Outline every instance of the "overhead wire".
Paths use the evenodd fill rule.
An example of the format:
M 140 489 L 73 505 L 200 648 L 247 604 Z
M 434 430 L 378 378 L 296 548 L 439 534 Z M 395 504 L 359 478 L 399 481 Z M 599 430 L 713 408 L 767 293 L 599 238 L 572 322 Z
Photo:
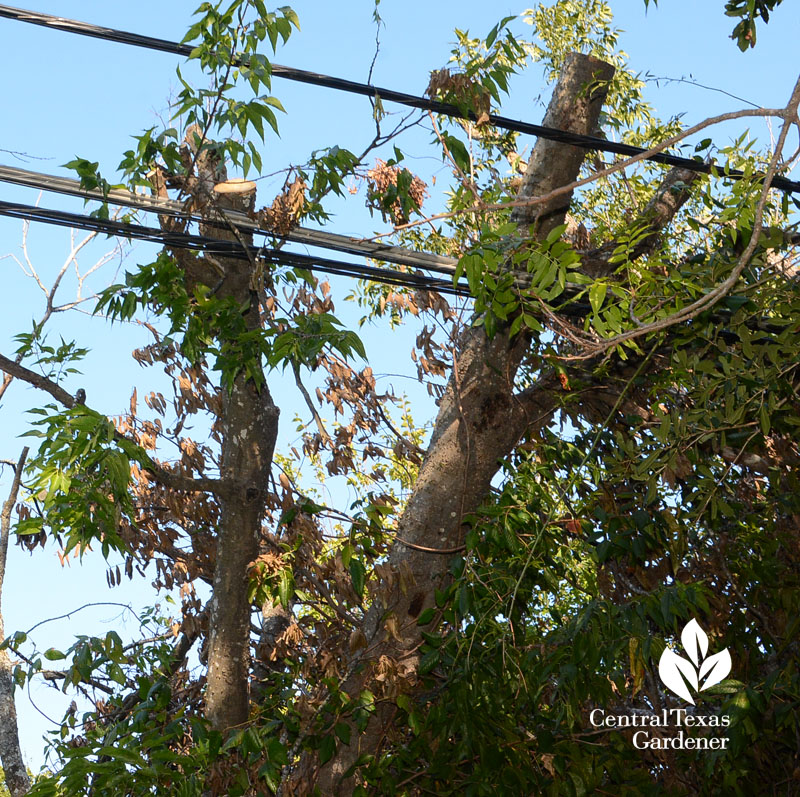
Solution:
M 391 285 L 401 286 L 459 296 L 469 296 L 469 287 L 463 283 L 454 284 L 453 279 L 445 279 L 362 264 L 342 261 L 265 246 L 249 245 L 186 232 L 174 232 L 132 223 L 0 200 L 0 215 L 25 221 L 35 221 L 145 241 L 172 248 L 185 249 L 242 260 L 259 259 L 269 263 L 337 275 L 355 277 Z
M 451 295 L 468 296 L 470 292 L 466 284 L 419 274 L 307 255 L 266 246 L 249 246 L 195 234 L 170 232 L 157 228 L 15 203 L 0 201 L 0 215 L 31 221 L 39 221 L 147 241 L 175 248 L 191 249 L 238 259 L 260 258 L 274 264 L 366 279 L 381 283 L 435 291 Z M 297 228 L 286 239 L 451 275 L 455 272 L 456 259 L 350 238 L 320 231 Z M 63 31 L 189 57 L 195 48 L 190 45 L 0 4 L 0 16 Z M 393 102 L 457 118 L 477 120 L 477 114 L 448 103 L 273 63 L 270 70 L 277 77 Z M 641 155 L 648 150 L 593 136 L 584 136 L 553 128 L 489 114 L 489 123 L 494 126 L 588 149 L 632 156 Z M 0 166 L 0 180 L 102 200 L 102 193 L 82 190 L 78 181 Z M 172 215 L 187 216 L 178 202 L 112 189 L 107 198 L 111 202 Z M 701 161 L 657 152 L 644 159 L 701 173 L 711 173 L 715 166 Z M 226 212 L 229 221 L 252 232 L 272 235 L 271 231 L 262 229 L 243 214 L 241 219 L 231 218 L 237 214 Z M 800 182 L 777 176 L 771 186 L 789 192 L 800 192 Z M 567 315 L 584 315 L 588 310 L 580 300 L 560 309 Z M 746 176 L 740 170 L 725 170 L 723 176 L 736 179 Z M 247 59 L 234 55 L 233 64 L 243 65 Z M 775 332 L 771 325 L 757 324 L 762 331 Z M 800 235 L 794 234 L 788 240 L 792 243 L 800 243 Z M 418 258 L 432 258 L 433 262 L 421 263 Z
M 146 241 L 168 247 L 198 251 L 208 254 L 248 261 L 257 258 L 267 263 L 334 275 L 359 278 L 374 282 L 468 298 L 471 293 L 466 283 L 414 273 L 319 257 L 254 244 L 246 246 L 237 241 L 228 241 L 191 233 L 166 231 L 158 228 L 24 204 L 0 201 L 0 215 L 27 221 L 39 222 Z M 585 318 L 592 310 L 590 303 L 581 297 L 586 286 L 568 284 L 562 294 L 563 302 L 556 312 L 561 315 L 574 318 Z M 728 326 L 734 313 L 724 308 L 709 312 L 708 320 L 721 326 L 719 333 L 726 342 L 735 343 L 740 335 Z M 769 336 L 780 335 L 787 328 L 771 319 L 746 320 L 743 325 L 753 332 Z M 516 283 L 518 288 L 525 290 L 524 275 Z
M 479 117 L 474 111 L 463 109 L 454 104 L 373 85 L 273 63 L 270 71 L 276 77 L 391 102 L 455 118 L 477 121 Z M 57 16 L 0 4 L 0 17 L 99 39 L 190 57 L 196 48 L 191 45 Z M 607 152 L 632 157 L 645 154 L 647 149 L 594 136 L 577 134 L 555 128 L 530 123 L 494 114 L 488 114 L 487 124 L 504 129 L 575 146 L 588 150 Z M 705 161 L 663 153 L 647 154 L 645 160 L 686 169 L 698 173 L 711 174 L 716 170 L 727 178 L 742 179 L 747 175 L 741 170 L 719 167 Z M 786 192 L 800 192 L 800 182 L 776 175 L 770 186 Z M 247 66 L 247 57 L 233 54 L 231 64 L 239 66 Z
M 226 210 L 219 213 L 240 230 L 268 235 L 304 245 L 319 247 L 449 275 L 454 273 L 457 262 L 456 258 L 389 245 L 375 241 L 368 241 L 339 234 L 298 226 L 284 235 L 277 235 L 267 228 L 261 227 L 251 218 L 242 212 Z M 106 194 L 100 189 L 85 189 L 78 180 L 4 165 L 0 165 L 0 181 L 47 191 L 110 203 L 175 217 L 190 218 L 196 221 L 203 220 L 199 214 L 188 212 L 183 202 L 112 187 Z

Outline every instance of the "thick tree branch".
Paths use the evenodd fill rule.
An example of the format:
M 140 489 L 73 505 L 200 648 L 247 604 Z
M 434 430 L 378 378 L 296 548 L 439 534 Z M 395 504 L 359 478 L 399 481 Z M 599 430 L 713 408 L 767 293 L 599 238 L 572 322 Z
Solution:
M 0 369 L 7 374 L 26 382 L 48 393 L 60 403 L 68 408 L 74 407 L 76 403 L 74 397 L 52 380 L 0 354 Z
M 689 197 L 691 187 L 700 176 L 695 172 L 680 168 L 673 168 L 666 175 L 641 214 L 629 225 L 631 229 L 648 230 L 647 234 L 642 236 L 626 256 L 632 261 L 638 259 L 654 250 L 658 242 L 659 234 L 671 221 Z M 588 275 L 594 277 L 602 277 L 610 275 L 615 269 L 615 265 L 609 262 L 618 245 L 618 241 L 610 241 L 597 248 L 581 252 L 581 270 Z
M 209 625 L 206 715 L 216 729 L 224 731 L 244 723 L 249 715 L 250 647 L 250 604 L 248 600 L 248 571 L 251 563 L 256 559 L 278 426 L 279 411 L 272 398 L 264 377 L 259 385 L 242 370 L 235 378 L 231 389 L 223 392 L 221 469 L 224 482 L 237 485 L 232 493 L 222 497 Z M 220 290 L 220 296 L 233 298 L 240 308 L 258 308 L 255 271 L 250 262 L 221 258 L 227 276 Z M 251 210 L 255 199 L 255 184 L 231 181 L 214 186 L 219 206 L 241 211 Z M 221 227 L 210 220 L 200 228 L 217 236 L 241 242 L 240 232 Z M 259 313 L 244 312 L 245 326 L 253 333 L 260 325 Z
M 741 254 L 728 277 L 709 291 L 677 312 L 667 317 L 600 341 L 593 345 L 586 344 L 586 353 L 563 358 L 567 360 L 588 359 L 612 349 L 629 340 L 635 340 L 693 319 L 715 305 L 728 294 L 737 282 L 756 250 L 763 227 L 763 218 L 771 183 L 778 171 L 784 146 L 790 129 L 797 124 L 798 107 L 800 106 L 800 78 L 798 78 L 787 106 L 777 115 L 783 118 L 784 122 L 764 177 L 764 183 L 755 209 L 753 226 L 747 246 Z
M 414 586 L 404 590 L 391 581 L 379 584 L 361 629 L 368 647 L 352 655 L 342 690 L 353 696 L 366 688 L 379 692 L 383 685 L 372 680 L 373 666 L 382 656 L 394 662 L 399 677 L 392 690 L 409 692 L 415 688 L 421 630 L 416 621 L 421 612 L 434 604 L 435 589 L 441 589 L 448 578 L 450 558 L 431 554 L 432 549 L 457 549 L 463 545 L 466 532 L 465 516 L 475 512 L 487 496 L 500 461 L 514 448 L 529 422 L 525 404 L 514 399 L 514 378 L 531 340 L 523 332 L 512 339 L 505 328 L 489 339 L 481 327 L 466 331 L 435 424 L 434 431 L 413 492 L 400 519 L 388 562 L 391 570 L 407 574 L 402 582 Z M 522 235 L 541 239 L 563 222 L 571 191 L 562 189 L 575 181 L 586 153 L 575 147 L 539 139 L 533 151 L 520 190 L 520 201 L 512 216 Z M 567 58 L 543 124 L 579 133 L 588 133 L 595 129 L 613 67 L 594 58 L 573 54 Z M 353 726 L 350 745 L 342 746 L 332 760 L 321 767 L 309 753 L 303 755 L 291 783 L 295 793 L 309 793 L 316 787 L 324 794 L 346 794 L 352 792 L 353 780 L 343 776 L 362 753 L 376 753 L 395 713 L 391 700 L 376 701 L 377 709 L 363 734 Z M 540 198 L 534 205 L 527 199 Z

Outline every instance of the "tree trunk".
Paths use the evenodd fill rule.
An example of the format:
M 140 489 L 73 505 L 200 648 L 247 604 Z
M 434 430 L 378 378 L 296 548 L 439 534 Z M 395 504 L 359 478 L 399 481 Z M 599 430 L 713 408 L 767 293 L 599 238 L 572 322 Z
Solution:
M 6 785 L 12 797 L 21 797 L 27 793 L 30 787 L 30 780 L 22 756 L 18 732 L 18 725 L 14 697 L 14 683 L 10 658 L 7 650 L 1 650 L 0 655 L 0 759 L 4 772 Z M 0 639 L 4 638 L 4 624 L 0 613 Z
M 10 658 L 7 650 L 1 650 L 0 655 L 0 758 L 5 776 L 6 785 L 12 797 L 21 797 L 27 793 L 30 787 L 30 780 L 22 756 L 19 739 L 17 717 L 14 699 L 14 683 Z M 20 485 L 21 478 L 28 452 L 27 446 L 23 451 L 16 465 L 14 478 L 9 496 L 0 514 L 0 599 L 2 594 L 11 524 L 11 516 Z M 0 611 L 0 642 L 5 638 L 3 618 Z
M 222 502 L 209 622 L 208 667 L 206 698 L 206 715 L 216 729 L 223 731 L 246 722 L 249 713 L 250 627 L 250 605 L 247 594 L 249 565 L 256 559 L 269 475 L 278 427 L 279 410 L 274 404 L 265 380 L 260 387 L 243 372 L 236 377 L 231 391 L 223 389 L 223 429 L 221 478 L 228 486 Z M 240 260 L 217 258 L 225 274 L 217 295 L 233 297 L 244 308 L 247 330 L 255 330 L 259 324 L 258 298 L 252 286 L 252 263 Z M 252 207 L 256 186 L 245 181 L 230 181 L 214 186 L 216 206 L 242 211 Z M 205 224 L 202 233 L 223 239 L 239 240 L 239 236 L 221 222 Z
M 343 688 L 352 698 L 366 688 L 376 692 L 375 667 L 381 659 L 397 676 L 392 690 L 410 692 L 415 688 L 421 630 L 415 621 L 422 611 L 434 603 L 435 589 L 446 585 L 451 556 L 433 554 L 420 548 L 450 550 L 463 545 L 467 528 L 463 517 L 477 510 L 485 499 L 501 459 L 508 455 L 528 427 L 536 423 L 514 395 L 514 379 L 530 341 L 524 332 L 510 340 L 507 329 L 500 328 L 491 340 L 480 327 L 466 331 L 441 405 L 429 447 L 412 494 L 399 523 L 398 538 L 421 548 L 411 547 L 397 540 L 388 559 L 396 576 L 391 583 L 382 583 L 363 623 L 368 653 L 354 654 Z M 586 135 L 595 130 L 613 67 L 592 57 L 572 53 L 566 60 L 542 124 Z M 292 782 L 293 793 L 310 793 L 316 786 L 323 795 L 351 794 L 355 783 L 344 775 L 362 753 L 377 753 L 396 712 L 392 699 L 376 701 L 376 709 L 363 735 L 351 726 L 351 745 L 341 745 L 328 763 L 321 767 L 311 754 L 303 755 Z M 575 181 L 585 154 L 580 148 L 539 139 L 534 147 L 519 196 L 530 199 Z M 543 204 L 517 209 L 512 217 L 520 226 L 522 233 L 540 239 L 563 222 L 572 194 L 567 194 Z M 391 622 L 392 634 L 386 633 L 387 621 Z

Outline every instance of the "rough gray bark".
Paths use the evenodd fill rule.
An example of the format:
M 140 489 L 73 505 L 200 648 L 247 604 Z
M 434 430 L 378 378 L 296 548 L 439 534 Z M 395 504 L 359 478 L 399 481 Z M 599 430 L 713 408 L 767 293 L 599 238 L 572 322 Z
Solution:
M 17 717 L 14 700 L 14 684 L 11 663 L 7 650 L 1 650 L 0 655 L 0 760 L 4 771 L 6 783 L 12 797 L 21 797 L 27 793 L 30 787 L 30 780 L 23 760 L 19 741 Z M 16 465 L 14 478 L 9 495 L 0 514 L 0 599 L 1 601 L 11 523 L 11 514 L 17 499 L 21 478 L 28 452 L 27 446 L 22 452 Z M 0 610 L 0 641 L 5 638 L 3 618 Z
M 415 619 L 434 602 L 435 589 L 446 583 L 450 557 L 432 554 L 421 549 L 453 549 L 463 544 L 466 532 L 464 517 L 478 509 L 502 460 L 531 425 L 545 421 L 554 405 L 537 416 L 536 397 L 521 401 L 514 393 L 514 378 L 530 341 L 523 332 L 512 340 L 503 328 L 490 340 L 482 328 L 468 330 L 464 336 L 415 487 L 399 523 L 398 540 L 388 557 L 394 572 L 404 578 L 381 584 L 363 625 L 369 652 L 351 663 L 351 672 L 343 687 L 352 697 L 371 684 L 372 669 L 382 656 L 394 662 L 404 692 L 414 689 L 421 635 Z M 566 60 L 542 124 L 586 135 L 595 129 L 613 67 L 592 57 L 574 54 Z M 394 715 L 393 701 L 380 701 L 364 734 L 352 729 L 350 745 L 341 746 L 332 760 L 321 768 L 309 753 L 299 762 L 292 786 L 295 793 L 310 793 L 316 786 L 322 795 L 351 793 L 354 783 L 343 776 L 361 754 L 377 752 Z M 534 147 L 520 192 L 520 199 L 539 196 L 576 180 L 585 153 L 576 147 L 539 139 Z M 564 220 L 571 196 L 561 196 L 549 203 L 519 208 L 513 217 L 525 235 L 539 240 Z M 386 622 L 391 618 L 394 635 L 386 632 Z M 413 585 L 400 590 L 398 583 Z
M 268 480 L 277 433 L 279 411 L 273 401 L 265 380 L 260 387 L 241 372 L 235 379 L 232 390 L 224 393 L 221 478 L 227 487 L 221 501 L 221 514 L 209 620 L 208 669 L 206 699 L 206 715 L 216 729 L 225 730 L 245 722 L 249 715 L 250 631 L 250 604 L 247 598 L 248 568 L 258 555 L 258 543 L 266 499 Z M 218 258 L 225 275 L 217 295 L 233 297 L 241 307 L 247 308 L 244 315 L 248 331 L 259 326 L 258 298 L 252 284 L 253 270 L 251 262 Z M 215 205 L 242 211 L 252 205 L 254 190 L 251 183 L 238 191 L 235 183 L 217 185 Z M 242 233 L 234 233 L 231 229 L 207 224 L 203 233 L 238 241 Z

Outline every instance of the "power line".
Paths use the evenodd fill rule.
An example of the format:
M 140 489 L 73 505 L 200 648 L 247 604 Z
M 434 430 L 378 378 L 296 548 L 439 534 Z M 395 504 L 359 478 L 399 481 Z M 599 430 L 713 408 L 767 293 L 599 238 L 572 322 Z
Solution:
M 355 277 L 388 284 L 455 295 L 469 295 L 469 287 L 463 283 L 456 285 L 450 280 L 355 263 L 341 261 L 255 245 L 244 246 L 236 241 L 228 241 L 190 233 L 169 232 L 158 228 L 126 223 L 118 220 L 100 218 L 12 202 L 0 201 L 0 215 L 27 221 L 33 221 L 141 240 L 173 248 L 197 250 L 207 254 L 245 260 L 256 258 L 270 263 L 336 275 Z
M 478 116 L 475 112 L 464 110 L 452 104 L 359 82 L 272 63 L 271 72 L 277 77 L 391 102 L 452 117 L 477 121 Z M 0 5 L 0 16 L 19 21 L 95 38 L 189 57 L 195 48 L 190 45 L 33 11 Z M 490 114 L 487 121 L 493 126 L 583 148 L 588 150 L 608 152 L 630 157 L 646 153 L 646 149 L 593 136 L 587 136 L 496 115 Z M 687 169 L 698 173 L 711 174 L 714 166 L 699 160 L 662 153 L 647 156 L 646 160 Z M 800 192 L 800 182 L 776 175 L 771 182 L 772 187 L 788 192 Z M 746 175 L 740 170 L 725 170 L 725 177 L 740 180 Z M 247 59 L 234 55 L 231 62 L 235 65 L 246 65 Z
M 380 283 L 456 296 L 470 297 L 469 287 L 462 281 L 454 285 L 453 281 L 434 277 L 324 258 L 254 245 L 244 246 L 237 241 L 228 241 L 195 234 L 171 232 L 157 228 L 94 217 L 0 200 L 0 215 L 27 221 L 34 221 L 151 242 L 174 248 L 197 250 L 208 254 L 248 261 L 255 258 L 274 264 L 334 275 L 358 278 Z M 568 285 L 562 296 L 564 302 L 556 311 L 566 317 L 583 318 L 592 312 L 589 302 L 577 297 L 586 290 L 582 285 Z M 714 323 L 724 325 L 719 334 L 727 343 L 735 343 L 740 339 L 736 330 L 727 328 L 732 316 L 732 311 L 721 309 L 709 313 L 707 318 Z M 749 330 L 767 336 L 780 335 L 786 328 L 774 321 L 762 318 L 743 322 Z M 520 289 L 525 289 L 524 278 L 515 282 Z
M 259 233 L 305 245 L 319 247 L 449 275 L 455 272 L 457 259 L 427 252 L 418 252 L 401 247 L 363 240 L 325 231 L 298 227 L 284 236 L 277 236 L 268 229 L 259 227 L 255 221 L 242 212 L 226 210 L 220 214 L 238 228 L 250 232 Z M 111 189 L 105 196 L 101 189 L 84 189 L 78 180 L 46 174 L 10 166 L 0 165 L 0 181 L 83 198 L 96 200 L 171 216 L 202 221 L 198 214 L 189 214 L 180 201 L 131 192 L 123 189 Z

